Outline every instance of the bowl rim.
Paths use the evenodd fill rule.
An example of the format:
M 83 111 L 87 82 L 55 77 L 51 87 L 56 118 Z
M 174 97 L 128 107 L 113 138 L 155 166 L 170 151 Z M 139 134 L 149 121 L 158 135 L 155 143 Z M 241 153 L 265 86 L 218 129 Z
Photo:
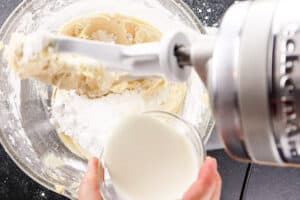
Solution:
M 5 151 L 22 172 L 24 173 L 33 180 L 44 187 L 56 193 L 58 193 L 56 189 L 55 190 L 55 185 L 49 182 L 43 177 L 30 168 L 16 156 L 15 152 L 2 136 L 3 133 L 0 129 L 0 143 Z M 205 35 L 207 32 L 205 28 L 197 16 L 193 12 L 189 6 L 182 0 L 169 0 L 169 3 L 173 4 L 177 8 L 186 16 L 193 25 L 196 30 Z M 9 30 L 18 15 L 24 14 L 21 12 L 37 0 L 22 0 L 9 15 L 1 26 L 0 29 L 0 38 L 4 38 L 8 32 L 5 30 Z M 212 114 L 210 114 L 209 120 L 205 129 L 207 133 L 203 139 L 203 143 L 206 144 L 213 131 L 215 123 Z M 62 193 L 59 194 L 71 199 L 75 199 L 78 198 L 71 193 L 73 192 L 69 192 L 67 187 L 65 188 Z

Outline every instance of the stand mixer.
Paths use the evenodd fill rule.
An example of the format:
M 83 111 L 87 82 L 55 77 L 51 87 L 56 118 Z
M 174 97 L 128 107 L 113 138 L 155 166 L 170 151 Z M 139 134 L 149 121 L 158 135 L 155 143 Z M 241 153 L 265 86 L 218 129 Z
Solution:
M 223 140 L 228 153 L 233 157 L 240 160 L 257 162 L 258 163 L 284 166 L 297 165 L 300 161 L 299 117 L 300 107 L 298 98 L 300 98 L 298 77 L 299 71 L 298 67 L 299 63 L 299 22 L 300 16 L 298 10 L 300 2 L 295 0 L 259 0 L 236 3 L 230 8 L 223 19 L 219 34 L 215 37 L 211 36 L 202 36 L 201 42 L 195 44 L 188 41 L 182 33 L 176 33 L 159 43 L 135 46 L 127 48 L 121 54 L 116 50 L 121 47 L 114 45 L 114 52 L 119 56 L 105 57 L 111 63 L 116 60 L 124 66 L 131 66 L 125 70 L 137 75 L 163 74 L 168 79 L 179 81 L 186 80 L 190 71 L 191 66 L 193 66 L 207 86 L 211 97 L 211 103 L 215 116 L 217 129 Z M 57 49 L 63 51 L 76 51 L 76 46 L 69 48 L 59 48 L 63 40 L 56 39 Z M 157 69 L 146 70 L 149 63 L 159 65 L 161 72 Z
M 218 132 L 221 136 L 229 154 L 236 159 L 255 162 L 265 164 L 287 166 L 296 166 L 300 163 L 299 116 L 299 45 L 299 13 L 297 9 L 300 5 L 300 1 L 290 0 L 258 0 L 236 3 L 228 10 L 223 20 L 211 58 L 207 59 L 207 52 L 203 51 L 203 55 L 195 54 L 189 50 L 179 51 L 179 61 L 185 64 L 193 64 L 202 78 L 207 84 L 211 99 L 211 103 L 214 113 Z M 209 65 L 206 61 L 210 60 Z
M 207 82 L 218 131 L 221 135 L 227 150 L 234 158 L 266 164 L 286 166 L 297 166 L 299 162 L 299 107 L 298 71 L 299 59 L 299 13 L 296 9 L 300 6 L 299 1 L 290 0 L 284 1 L 270 0 L 243 2 L 233 5 L 224 18 L 211 60 L 211 64 L 207 69 L 202 65 L 195 65 L 199 72 L 205 74 L 208 70 L 208 77 Z

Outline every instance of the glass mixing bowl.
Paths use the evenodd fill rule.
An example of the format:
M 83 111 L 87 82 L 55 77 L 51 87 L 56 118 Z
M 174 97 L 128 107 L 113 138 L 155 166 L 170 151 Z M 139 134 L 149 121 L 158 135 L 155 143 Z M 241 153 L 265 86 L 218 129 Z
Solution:
M 30 80 L 21 80 L 11 72 L 4 61 L 0 59 L 0 110 L 1 114 L 0 121 L 1 126 L 0 141 L 6 151 L 18 166 L 29 176 L 37 182 L 49 189 L 68 197 L 72 199 L 76 199 L 80 181 L 86 169 L 87 161 L 73 153 L 68 149 L 60 139 L 55 128 L 51 122 L 51 107 L 52 87 L 36 81 Z M 25 0 L 18 6 L 2 26 L 0 32 L 0 41 L 7 43 L 12 33 L 17 31 L 28 33 L 40 29 L 45 29 L 53 31 L 57 31 L 60 25 L 72 18 L 81 15 L 99 11 L 104 11 L 105 7 L 97 7 L 94 0 L 86 10 L 84 7 L 69 7 L 81 1 L 79 0 Z M 203 85 L 189 83 L 189 87 L 182 117 L 193 124 L 201 134 L 202 139 L 206 141 L 212 130 L 214 124 L 212 118 L 209 106 L 207 94 Z M 126 0 L 128 8 L 141 4 L 152 12 L 144 12 L 136 13 L 131 10 L 118 11 L 119 13 L 130 14 L 135 16 L 144 15 L 149 18 L 150 24 L 155 14 L 153 9 L 157 12 L 164 12 L 168 15 L 197 31 L 205 33 L 205 31 L 198 19 L 182 1 L 174 0 L 130 0 L 131 4 Z M 125 8 L 124 6 L 119 6 L 124 0 L 106 0 L 117 4 L 116 7 Z M 172 30 L 172 22 L 164 28 Z M 80 2 L 88 3 L 93 0 L 83 0 Z M 190 96 L 197 93 L 197 98 L 190 98 Z M 157 10 L 157 7 L 165 9 Z

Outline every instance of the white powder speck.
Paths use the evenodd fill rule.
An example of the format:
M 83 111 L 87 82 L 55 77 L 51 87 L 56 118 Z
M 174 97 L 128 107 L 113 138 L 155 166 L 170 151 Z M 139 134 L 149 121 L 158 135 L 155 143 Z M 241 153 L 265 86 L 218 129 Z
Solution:
M 51 40 L 50 40 L 49 36 L 46 32 L 42 31 L 38 31 L 38 32 L 33 33 L 26 36 L 23 46 L 23 60 L 24 62 L 28 62 L 34 55 L 40 52 L 49 45 Z

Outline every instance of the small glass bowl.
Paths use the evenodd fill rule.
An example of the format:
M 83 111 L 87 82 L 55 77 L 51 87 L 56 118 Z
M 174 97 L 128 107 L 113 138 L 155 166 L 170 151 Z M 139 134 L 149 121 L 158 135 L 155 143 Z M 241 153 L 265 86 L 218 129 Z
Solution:
M 199 135 L 198 130 L 191 124 L 184 120 L 180 117 L 174 114 L 168 112 L 160 111 L 152 111 L 148 112 L 145 112 L 141 115 L 149 116 L 162 122 L 167 124 L 177 130 L 181 134 L 187 137 L 191 143 L 196 154 L 198 159 L 199 169 L 203 163 L 206 157 L 206 153 L 203 141 Z M 100 189 L 102 195 L 105 200 L 129 200 L 126 198 L 119 192 L 115 188 L 109 176 L 109 170 L 106 168 L 105 163 L 103 156 L 103 150 L 101 151 L 100 159 L 104 167 L 105 173 L 105 181 L 101 184 Z M 182 199 L 179 196 L 178 199 Z M 198 177 L 195 177 L 195 181 L 196 179 Z

